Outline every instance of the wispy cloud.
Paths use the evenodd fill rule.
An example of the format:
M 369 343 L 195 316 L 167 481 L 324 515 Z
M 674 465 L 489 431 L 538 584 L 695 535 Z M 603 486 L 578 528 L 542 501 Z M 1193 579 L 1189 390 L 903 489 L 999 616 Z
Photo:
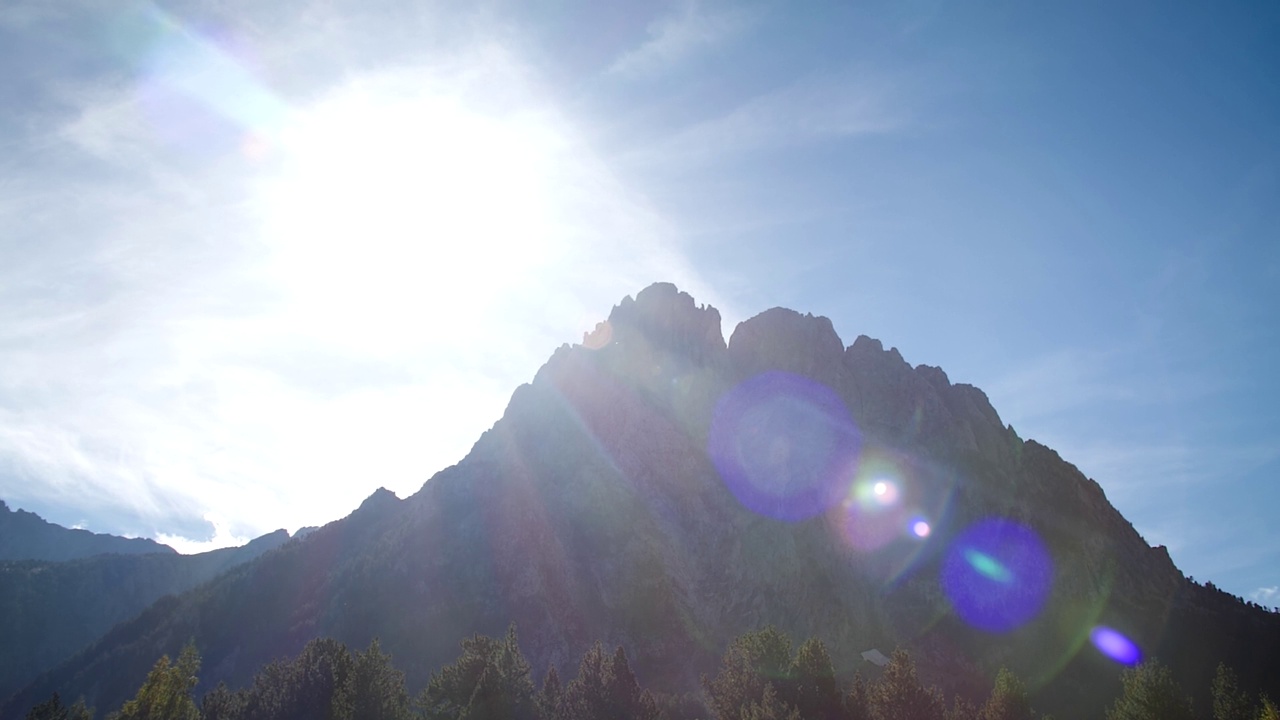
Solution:
M 610 74 L 624 76 L 645 76 L 671 70 L 684 60 L 700 52 L 708 50 L 738 37 L 759 21 L 762 12 L 744 7 L 728 7 L 708 8 L 704 4 L 692 0 L 682 3 L 675 12 L 656 21 L 649 29 L 649 37 L 644 43 L 620 56 L 606 71 Z
M 1103 405 L 1113 408 L 1148 406 L 1171 402 L 1184 403 L 1207 397 L 1223 389 L 1229 381 L 1204 373 L 1178 373 L 1165 369 L 1158 373 L 1151 372 L 1148 363 L 1159 354 L 1152 346 L 1132 342 L 1100 348 L 1077 347 L 1060 349 L 1029 360 L 981 383 L 1005 420 L 1020 428 L 1064 417 L 1073 411 Z
M 902 88 L 894 86 L 888 77 L 873 72 L 854 69 L 839 73 L 806 78 L 751 98 L 713 117 L 693 124 L 623 157 L 627 163 L 669 166 L 700 162 L 762 150 L 806 145 L 811 143 L 899 132 L 913 123 L 913 112 Z
M 313 10 L 302 29 L 261 23 L 252 40 L 278 74 L 325 67 L 347 50 L 359 59 L 337 72 L 275 82 L 308 91 L 279 97 L 291 116 L 278 136 L 253 125 L 253 116 L 222 112 L 196 93 L 157 99 L 156 77 L 110 77 L 61 89 L 65 115 L 17 143 L 30 151 L 5 172 L 25 189 L 0 202 L 0 448 L 0 495 L 17 506 L 63 511 L 66 522 L 111 517 L 93 530 L 157 537 L 182 549 L 207 549 L 276 529 L 321 523 L 347 513 L 380 484 L 408 496 L 436 471 L 458 460 L 497 417 L 515 385 L 528 381 L 554 348 L 594 326 L 622 296 L 662 278 L 726 309 L 685 257 L 679 232 L 578 140 L 579 132 L 538 89 L 535 69 L 483 37 L 429 57 L 408 37 L 377 63 L 371 46 L 316 45 L 311 28 L 343 28 L 342 16 L 320 17 Z M 435 239 L 420 206 L 433 201 L 427 152 L 497 138 L 537 155 L 521 168 L 542 200 L 506 238 L 473 237 L 476 228 L 496 228 L 504 210 L 457 190 L 486 188 L 483 174 L 440 188 L 474 207 L 470 249 Z M 410 118 L 428 127 L 444 115 L 480 141 L 398 135 L 404 146 L 376 145 Z M 284 133 L 325 122 L 359 121 L 326 137 L 353 149 L 345 156 L 317 144 L 290 146 Z M 246 82 L 247 65 L 229 51 L 207 67 Z M 508 250 L 530 256 L 528 272 L 493 273 Z M 209 126 L 186 122 L 210 111 L 223 120 Z M 487 177 L 495 191 L 508 178 Z M 366 163 L 332 169 L 337 161 Z
M 1273 605 L 1280 601 L 1280 586 L 1272 586 L 1270 587 L 1261 587 L 1257 589 L 1250 594 L 1250 599 L 1264 605 Z

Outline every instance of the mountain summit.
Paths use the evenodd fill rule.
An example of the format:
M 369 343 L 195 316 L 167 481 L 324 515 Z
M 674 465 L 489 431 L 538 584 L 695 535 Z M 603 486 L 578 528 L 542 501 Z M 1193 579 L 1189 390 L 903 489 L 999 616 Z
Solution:
M 193 637 L 204 658 L 203 684 L 244 684 L 268 661 L 298 652 L 312 637 L 329 636 L 356 647 L 379 636 L 414 689 L 455 656 L 459 640 L 474 633 L 497 635 L 513 620 L 538 674 L 553 666 L 562 672 L 596 640 L 625 646 L 645 684 L 672 690 L 694 689 L 734 636 L 770 623 L 795 637 L 822 637 L 839 672 L 853 674 L 869 648 L 910 647 L 927 677 L 953 693 L 979 694 L 1002 664 L 1028 679 L 1037 707 L 1066 717 L 1095 715 L 1118 693 L 1120 664 L 1088 641 L 1104 629 L 1165 662 L 1188 688 L 1205 688 L 1219 660 L 1237 665 L 1244 686 L 1280 691 L 1273 668 L 1280 667 L 1280 618 L 1184 578 L 1162 548 L 1151 548 L 1107 500 L 1101 487 L 1044 445 L 1018 437 L 975 386 L 953 383 L 940 368 L 909 365 L 898 351 L 864 336 L 845 346 L 828 319 L 776 307 L 739 324 L 725 344 L 719 313 L 668 284 L 656 284 L 619 304 L 580 344 L 560 347 L 529 383 L 516 390 L 503 416 L 457 465 L 441 471 L 405 501 L 381 490 L 353 513 L 176 599 L 163 600 L 14 697 L 0 711 L 12 717 L 56 691 L 114 708 L 137 687 L 156 658 Z

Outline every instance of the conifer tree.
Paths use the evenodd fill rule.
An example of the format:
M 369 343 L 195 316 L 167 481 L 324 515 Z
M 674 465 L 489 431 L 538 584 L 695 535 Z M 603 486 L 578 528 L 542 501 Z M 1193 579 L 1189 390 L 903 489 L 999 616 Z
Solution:
M 1237 678 L 1233 670 L 1220 662 L 1217 667 L 1212 686 L 1213 720 L 1251 720 L 1254 714 L 1253 709 L 1246 693 L 1239 688 Z
M 1194 720 L 1190 699 L 1176 686 L 1169 669 L 1153 660 L 1126 670 L 1121 674 L 1122 694 L 1107 712 L 1107 720 Z
M 366 651 L 357 654 L 348 683 L 343 694 L 345 714 L 352 720 L 407 720 L 409 716 L 409 700 L 405 687 L 404 673 L 392 666 L 391 657 L 382 652 L 379 641 L 375 638 Z
M 250 688 L 232 693 L 221 687 L 207 694 L 202 702 L 203 720 L 346 720 L 353 715 L 355 661 L 346 646 L 333 639 L 323 638 L 310 641 L 295 659 L 270 662 L 255 676 Z
M 871 720 L 870 700 L 867 687 L 859 671 L 855 676 L 849 693 L 844 696 L 844 716 L 846 720 Z
M 656 720 L 658 713 L 657 704 L 651 693 L 641 689 L 630 667 L 624 649 L 619 646 L 611 656 L 606 654 L 598 641 L 584 656 L 580 664 L 577 677 L 565 687 L 558 712 L 558 720 L 595 720 L 600 717 L 621 720 Z
M 135 697 L 125 703 L 119 712 L 113 716 L 118 720 L 199 720 L 199 711 L 191 694 L 198 681 L 200 658 L 193 641 L 184 647 L 176 663 L 172 663 L 167 655 L 160 657 Z
M 982 709 L 980 716 L 981 720 L 1031 720 L 1033 716 L 1025 688 L 1018 678 L 1006 668 L 1001 668 L 997 675 L 992 692 Z
M 555 667 L 551 667 L 548 671 L 541 689 L 535 697 L 535 705 L 538 720 L 556 720 L 563 695 L 563 689 Z
M 960 695 L 956 695 L 953 699 L 952 705 L 945 715 L 945 720 L 981 720 L 981 712 L 979 708 Z
M 742 713 L 742 720 L 802 720 L 802 716 L 799 710 L 782 702 L 778 697 L 775 687 L 770 683 L 765 686 L 760 702 L 752 701 Z
M 220 682 L 217 687 L 205 694 L 200 703 L 201 720 L 240 720 L 244 713 L 244 693 L 230 691 L 224 682 Z
M 1258 720 L 1280 720 L 1280 709 L 1268 696 L 1262 695 L 1260 707 L 1257 716 Z
M 32 708 L 25 716 L 25 720 L 92 720 L 93 710 L 86 707 L 82 698 L 69 707 L 62 704 L 59 694 L 55 691 L 50 699 Z
M 778 694 L 778 686 L 786 683 L 792 662 L 791 640 L 771 626 L 762 630 L 740 636 L 733 641 L 723 657 L 720 670 L 714 679 L 702 678 L 703 685 L 717 720 L 740 720 L 751 704 L 763 704 L 765 687 L 772 684 Z
M 842 699 L 837 685 L 833 666 L 825 645 L 818 638 L 809 638 L 798 650 L 789 673 L 791 682 L 791 695 L 795 706 L 806 720 L 840 720 L 842 713 Z
M 874 720 L 940 720 L 944 713 L 944 700 L 935 688 L 925 688 L 918 679 L 914 664 L 904 650 L 899 649 L 893 653 L 882 677 L 870 690 L 870 705 Z
M 519 650 L 515 627 L 513 623 L 502 641 L 483 636 L 474 636 L 462 642 L 462 654 L 457 661 L 432 677 L 417 702 L 426 720 L 535 720 L 534 690 L 529 665 Z

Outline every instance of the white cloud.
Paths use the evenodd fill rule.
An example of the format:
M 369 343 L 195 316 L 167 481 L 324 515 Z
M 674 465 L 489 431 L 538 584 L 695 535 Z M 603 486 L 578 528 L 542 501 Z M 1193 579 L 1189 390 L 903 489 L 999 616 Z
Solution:
M 1249 597 L 1256 602 L 1263 605 L 1273 605 L 1280 601 L 1280 586 L 1272 586 L 1270 587 L 1260 587 L 1252 592 Z
M 745 32 L 759 20 L 760 12 L 738 7 L 708 9 L 696 1 L 684 2 L 673 14 L 662 18 L 650 26 L 648 39 L 640 46 L 623 54 L 608 69 L 607 73 L 624 76 L 641 76 L 654 74 L 671 69 L 690 56 L 722 44 Z
M 227 522 L 221 517 L 215 513 L 205 513 L 204 518 L 213 528 L 213 535 L 205 540 L 198 540 L 176 535 L 157 533 L 154 539 L 161 543 L 169 546 L 185 555 L 201 553 L 222 548 L 242 546 L 254 538 L 234 535 L 229 531 Z

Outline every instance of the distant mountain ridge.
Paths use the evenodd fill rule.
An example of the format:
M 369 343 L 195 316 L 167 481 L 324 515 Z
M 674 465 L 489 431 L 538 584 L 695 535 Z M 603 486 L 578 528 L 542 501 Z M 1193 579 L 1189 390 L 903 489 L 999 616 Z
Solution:
M 184 592 L 289 541 L 286 530 L 277 530 L 239 547 L 225 548 L 192 555 L 180 555 L 162 544 L 163 552 L 132 553 L 104 552 L 62 561 L 32 559 L 0 561 L 0 699 L 9 696 L 50 668 L 66 660 L 118 623 L 132 618 L 160 598 Z M 19 512 L 55 529 L 44 534 L 57 538 L 68 537 L 55 531 L 66 529 L 45 522 L 32 514 Z M 120 540 L 124 538 L 85 533 L 95 539 Z M 119 547 L 115 543 L 103 542 L 92 547 Z M 28 542 L 23 548 L 50 547 Z M 125 545 L 135 550 L 146 545 Z
M 409 499 L 378 491 L 348 516 L 176 598 L 161 601 L 24 689 L 0 708 L 0 717 L 17 716 L 56 691 L 110 709 L 131 695 L 156 659 L 193 637 L 203 657 L 202 690 L 222 681 L 242 686 L 269 660 L 295 654 L 312 638 L 326 636 L 358 648 L 379 636 L 414 689 L 457 654 L 458 640 L 477 632 L 497 636 L 514 620 L 538 676 L 553 666 L 562 672 L 596 640 L 625 647 L 645 685 L 670 691 L 697 690 L 699 673 L 712 671 L 730 638 L 770 623 L 796 638 L 816 636 L 826 641 L 838 671 L 851 675 L 867 648 L 910 647 L 924 677 L 950 693 L 980 697 L 1001 665 L 1027 679 L 1036 707 L 1060 717 L 1095 717 L 1119 692 L 1119 666 L 1088 644 L 1092 628 L 1112 627 L 1167 664 L 1184 687 L 1202 692 L 1219 660 L 1235 666 L 1244 687 L 1280 695 L 1280 617 L 1186 580 L 1162 548 L 1151 548 L 1106 498 L 1102 488 L 1051 449 L 1017 436 L 975 386 L 953 383 L 940 368 L 908 365 L 899 352 L 863 335 L 846 347 L 828 319 L 776 307 L 739 324 L 726 344 L 717 312 L 668 284 L 656 284 L 621 302 L 583 344 L 559 348 L 461 462 L 436 474 Z M 951 548 L 991 523 L 1031 538 L 1043 551 L 1043 593 L 1034 608 L 1018 595 L 974 609 L 956 597 Z M 850 512 L 855 493 L 871 488 L 882 497 L 895 492 L 926 526 L 913 537 Z M 813 512 L 815 493 L 788 478 L 826 467 L 819 452 L 849 462 L 849 501 Z M 1010 568 L 979 554 L 967 561 L 995 579 L 1012 577 Z M 1013 623 L 985 615 L 1017 601 L 1026 605 Z M 771 470 L 750 478 L 752 463 Z
M 177 550 L 147 538 L 127 538 L 65 527 L 46 521 L 37 514 L 22 510 L 12 511 L 4 501 L 0 499 L 0 560 L 34 560 L 63 561 L 106 553 L 129 554 L 163 553 L 174 554 Z

